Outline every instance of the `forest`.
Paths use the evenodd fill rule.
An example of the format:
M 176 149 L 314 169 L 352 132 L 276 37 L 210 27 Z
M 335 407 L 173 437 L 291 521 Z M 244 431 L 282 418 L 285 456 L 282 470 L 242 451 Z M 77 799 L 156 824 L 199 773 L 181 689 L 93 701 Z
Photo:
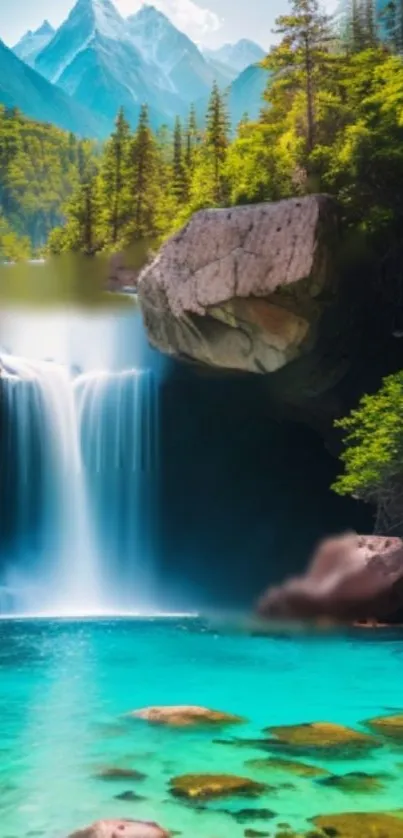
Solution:
M 30 122 L 18 113 L 0 109 L 0 246 L 3 259 L 25 258 L 28 252 L 78 250 L 91 254 L 104 249 L 119 249 L 143 238 L 160 240 L 182 225 L 196 209 L 279 199 L 309 192 L 325 191 L 338 197 L 346 223 L 383 239 L 399 228 L 403 211 L 403 8 L 400 2 L 390 2 L 380 16 L 374 0 L 351 0 L 345 15 L 337 24 L 322 13 L 318 0 L 291 0 L 289 15 L 278 18 L 276 30 L 281 39 L 266 57 L 267 85 L 258 122 L 249 121 L 247 113 L 234 131 L 230 125 L 225 94 L 215 85 L 203 124 L 194 106 L 185 125 L 178 117 L 174 128 L 161 128 L 156 134 L 151 130 L 146 104 L 142 109 L 137 127 L 133 132 L 120 109 L 113 134 L 103 147 L 74 137 L 51 126 Z

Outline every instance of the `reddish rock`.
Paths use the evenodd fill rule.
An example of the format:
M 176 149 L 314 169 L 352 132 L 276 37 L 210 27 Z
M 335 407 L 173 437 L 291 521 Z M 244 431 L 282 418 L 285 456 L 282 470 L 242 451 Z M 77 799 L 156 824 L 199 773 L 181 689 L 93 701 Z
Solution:
M 164 830 L 155 823 L 151 822 L 145 822 L 113 819 L 99 821 L 70 835 L 69 838 L 169 838 L 169 833 Z
M 371 621 L 379 623 L 402 621 L 403 607 L 403 539 L 395 538 L 346 534 L 325 541 L 319 546 L 305 576 L 291 579 L 281 586 L 269 589 L 258 605 L 260 615 L 267 618 L 320 620 L 326 618 L 344 622 Z

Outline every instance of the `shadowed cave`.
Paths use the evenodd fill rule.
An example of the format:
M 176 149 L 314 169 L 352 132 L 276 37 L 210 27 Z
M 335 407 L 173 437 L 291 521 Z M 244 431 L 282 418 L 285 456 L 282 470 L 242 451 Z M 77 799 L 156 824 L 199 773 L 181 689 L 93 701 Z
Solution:
M 261 377 L 214 377 L 171 361 L 160 391 L 161 468 L 159 500 L 160 529 L 159 550 L 161 597 L 177 607 L 220 605 L 227 607 L 249 606 L 268 583 L 275 582 L 304 568 L 317 539 L 327 534 L 353 528 L 363 531 L 372 531 L 371 510 L 360 504 L 337 497 L 329 489 L 339 466 L 338 461 L 328 453 L 321 438 L 302 424 L 274 421 L 270 415 L 266 380 Z

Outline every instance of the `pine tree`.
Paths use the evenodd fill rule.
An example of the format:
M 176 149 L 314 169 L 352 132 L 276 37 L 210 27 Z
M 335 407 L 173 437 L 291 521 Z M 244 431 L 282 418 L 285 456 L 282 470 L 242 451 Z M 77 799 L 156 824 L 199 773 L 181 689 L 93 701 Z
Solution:
M 179 204 L 184 204 L 188 196 L 188 184 L 186 167 L 184 157 L 183 142 L 182 125 L 179 116 L 175 123 L 173 146 L 173 192 L 176 199 Z
M 291 14 L 279 17 L 276 22 L 277 26 L 276 33 L 283 36 L 282 44 L 272 51 L 269 61 L 269 66 L 276 71 L 286 71 L 293 65 L 301 74 L 306 97 L 307 150 L 308 156 L 313 150 L 316 143 L 316 109 L 315 104 L 316 90 L 320 76 L 320 70 L 325 61 L 328 50 L 327 45 L 332 39 L 329 21 L 328 17 L 321 12 L 319 0 L 291 0 Z
M 190 109 L 186 133 L 186 166 L 189 172 L 191 172 L 194 166 L 194 153 L 197 146 L 198 138 L 198 127 L 197 123 L 196 110 L 193 104 Z
M 226 101 L 220 91 L 216 82 L 213 87 L 208 108 L 206 120 L 206 128 L 205 147 L 212 160 L 213 166 L 213 176 L 214 180 L 213 189 L 214 198 L 217 203 L 221 204 L 225 198 L 225 189 L 224 166 L 229 145 L 229 120 Z
M 105 147 L 102 163 L 99 182 L 100 199 L 102 206 L 102 215 L 100 220 L 101 238 L 115 246 L 118 242 L 127 219 L 127 189 L 129 158 L 130 127 L 121 108 L 116 119 L 115 129 Z
M 386 30 L 388 43 L 394 52 L 399 53 L 403 53 L 403 0 L 391 0 L 386 6 L 381 16 Z
M 155 236 L 158 232 L 158 219 L 159 203 L 161 199 L 161 193 L 159 185 L 158 150 L 156 140 L 150 127 L 148 107 L 144 104 L 141 109 L 137 128 L 130 149 L 130 173 L 129 177 L 131 198 L 130 220 L 127 226 L 126 235 L 130 240 L 138 240 Z

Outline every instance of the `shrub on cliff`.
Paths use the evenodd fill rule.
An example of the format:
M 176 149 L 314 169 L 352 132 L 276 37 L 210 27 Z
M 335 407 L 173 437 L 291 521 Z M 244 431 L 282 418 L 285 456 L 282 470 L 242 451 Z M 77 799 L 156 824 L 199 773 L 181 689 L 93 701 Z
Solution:
M 345 447 L 341 458 L 344 465 L 344 472 L 337 480 L 333 487 L 339 495 L 352 495 L 364 501 L 378 505 L 378 527 L 385 530 L 396 529 L 403 524 L 403 370 L 384 379 L 382 387 L 376 394 L 363 396 L 358 408 L 347 417 L 339 421 L 335 424 L 345 432 L 344 443 Z

